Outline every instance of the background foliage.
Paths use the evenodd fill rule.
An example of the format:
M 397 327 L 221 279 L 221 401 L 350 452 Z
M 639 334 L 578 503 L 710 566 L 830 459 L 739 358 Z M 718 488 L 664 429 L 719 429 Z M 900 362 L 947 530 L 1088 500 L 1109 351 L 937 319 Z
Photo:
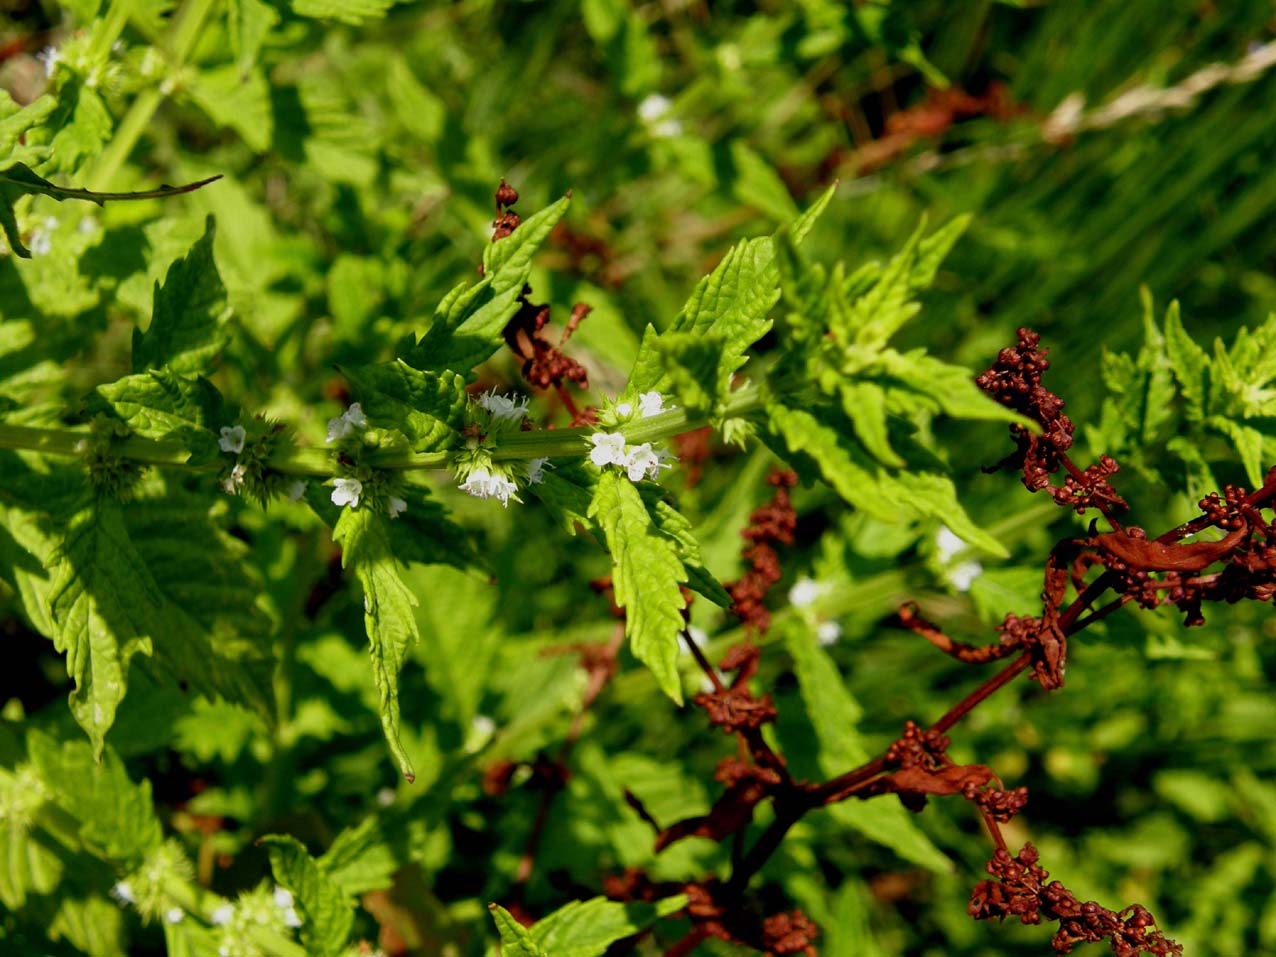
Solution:
M 1084 447 L 1122 462 L 1117 484 L 1147 529 L 1171 527 L 1214 482 L 1250 483 L 1275 459 L 1269 391 L 1272 326 L 1251 334 L 1275 308 L 1273 35 L 1270 5 L 1095 1 L 1084 4 L 475 2 L 79 0 L 7 6 L 0 71 L 0 149 L 53 182 L 119 192 L 225 176 L 190 196 L 98 207 L 0 186 L 30 260 L 0 256 L 0 406 L 7 424 L 46 425 L 107 405 L 121 376 L 221 353 L 214 382 L 232 404 L 288 422 L 313 447 L 348 395 L 337 371 L 387 359 L 483 257 L 498 179 L 514 182 L 531 212 L 572 190 L 572 206 L 531 267 L 529 283 L 562 321 L 577 300 L 595 308 L 571 341 L 597 395 L 622 388 L 645 326 L 667 329 L 698 281 L 739 237 L 768 235 L 841 183 L 802 249 L 809 262 L 855 266 L 901 249 L 921 219 L 973 218 L 897 343 L 976 369 L 1029 324 L 1052 349 L 1051 386 L 1067 399 Z M 554 750 L 569 730 L 586 681 L 573 657 L 545 650 L 609 637 L 613 619 L 587 582 L 610 569 L 606 554 L 539 507 L 498 508 L 433 483 L 486 571 L 466 570 L 461 546 L 420 552 L 406 573 L 418 633 L 400 678 L 401 738 L 417 780 L 405 783 L 386 752 L 366 650 L 361 592 L 343 579 L 328 530 L 303 506 L 211 497 L 211 480 L 167 475 L 163 495 L 111 512 L 57 553 L 49 520 L 75 499 L 80 479 L 40 457 L 6 451 L 0 488 L 6 664 L 0 692 L 0 936 L 20 953 L 203 953 L 193 921 L 143 920 L 106 896 L 119 877 L 167 846 L 198 914 L 205 887 L 231 899 L 267 878 L 331 899 L 334 938 L 348 897 L 361 896 L 352 934 L 412 953 L 480 954 L 495 938 L 484 904 L 516 900 L 536 917 L 599 891 L 601 874 L 641 865 L 672 879 L 721 865 L 719 847 L 694 840 L 653 858 L 650 829 L 623 802 L 628 786 L 662 822 L 707 807 L 724 743 L 693 709 L 676 709 L 632 658 L 591 710 L 524 887 L 517 872 L 541 797 L 528 787 L 485 793 L 484 769 Z M 1173 615 L 1119 613 L 1075 644 L 1063 693 L 1013 687 L 959 728 L 953 756 L 985 762 L 1033 796 L 1023 822 L 1052 870 L 1085 898 L 1146 903 L 1192 954 L 1276 951 L 1276 785 L 1273 622 L 1265 607 L 1240 607 L 1189 633 Z M 1031 611 L 1049 544 L 1081 527 L 1007 476 L 978 473 L 1008 450 L 1002 424 L 938 418 L 926 442 L 946 452 L 961 503 L 1010 555 L 941 550 L 933 517 L 889 524 L 848 507 L 820 482 L 797 488 L 798 545 L 786 554 L 761 676 L 780 706 L 778 737 L 798 772 L 815 775 L 828 758 L 817 716 L 834 705 L 846 719 L 845 761 L 881 749 L 907 718 L 936 716 L 972 680 L 960 666 L 883 621 L 907 597 L 959 634 L 985 637 L 1006 611 Z M 824 955 L 1042 953 L 1040 930 L 974 924 L 964 911 L 987 845 L 967 807 L 942 803 L 875 828 L 835 811 L 806 818 L 763 872 L 764 884 L 815 917 Z M 78 609 L 74 569 L 97 551 L 121 557 L 95 592 L 146 591 L 171 614 L 161 669 L 137 657 L 97 771 L 56 645 L 58 608 Z M 768 495 L 769 452 L 716 447 L 697 485 L 680 468 L 668 479 L 718 579 L 738 577 L 739 530 Z M 1170 299 L 1197 343 L 1231 342 L 1232 377 L 1216 370 L 1208 400 L 1175 383 L 1162 339 Z M 157 344 L 133 332 L 163 321 L 158 281 L 217 316 L 215 340 Z M 830 620 L 842 630 L 829 652 L 846 686 L 808 709 L 801 636 Z M 479 370 L 483 385 L 519 384 L 517 362 L 505 352 Z M 829 586 L 812 606 L 790 608 L 782 596 L 802 576 Z M 694 617 L 721 652 L 731 628 L 700 599 Z M 567 423 L 557 405 L 537 401 L 537 416 Z M 207 669 L 210 647 L 235 664 Z

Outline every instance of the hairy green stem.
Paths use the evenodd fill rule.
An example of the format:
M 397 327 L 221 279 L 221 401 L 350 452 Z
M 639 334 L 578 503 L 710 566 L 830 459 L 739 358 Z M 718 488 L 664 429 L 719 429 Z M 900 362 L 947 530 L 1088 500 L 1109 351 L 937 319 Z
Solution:
M 542 457 L 583 456 L 589 451 L 588 438 L 595 430 L 575 428 L 538 430 L 498 436 L 493 439 L 492 456 L 497 461 L 523 460 Z M 22 450 L 63 457 L 79 457 L 85 452 L 90 434 L 86 429 L 34 427 L 0 423 L 0 449 Z M 221 459 L 199 464 L 188 463 L 190 451 L 180 442 L 131 436 L 113 444 L 113 451 L 122 458 L 143 465 L 208 472 L 219 471 L 226 463 Z M 704 416 L 695 416 L 682 409 L 676 409 L 627 424 L 619 429 L 630 443 L 658 441 L 709 424 Z M 336 473 L 330 449 L 297 447 L 281 450 L 269 463 L 279 473 L 314 478 L 326 478 Z M 407 471 L 448 469 L 450 454 L 446 452 L 419 453 L 399 451 L 374 452 L 367 460 L 375 468 Z M 726 407 L 727 416 L 741 416 L 761 406 L 758 389 L 747 389 L 733 395 Z

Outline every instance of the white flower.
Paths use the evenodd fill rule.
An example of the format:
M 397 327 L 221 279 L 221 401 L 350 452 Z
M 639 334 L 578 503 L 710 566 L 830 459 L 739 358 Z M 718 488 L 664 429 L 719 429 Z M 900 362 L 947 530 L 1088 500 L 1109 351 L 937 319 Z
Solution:
M 507 507 L 509 498 L 513 497 L 517 498 L 514 494 L 517 489 L 516 484 L 501 474 L 491 474 L 488 470 L 480 468 L 470 472 L 465 482 L 458 486 L 460 490 L 479 498 L 497 498 L 501 503 L 503 507 Z
M 652 391 L 644 393 L 639 396 L 639 405 L 640 417 L 645 418 L 650 417 L 666 411 L 663 404 L 665 400 L 660 393 Z
M 396 797 L 396 792 L 392 789 L 388 787 L 384 787 L 379 790 L 375 796 L 375 800 L 378 805 L 382 807 L 388 807 L 395 803 Z
M 614 410 L 618 418 L 623 419 L 629 418 L 633 413 L 633 405 L 629 402 L 621 402 L 616 405 Z
M 487 715 L 479 714 L 473 718 L 471 725 L 471 730 L 475 736 L 486 739 L 496 731 L 496 721 Z
M 492 419 L 518 421 L 528 414 L 528 398 L 519 396 L 509 397 L 497 394 L 497 390 L 493 389 L 479 397 L 478 403 L 492 415 Z
M 613 433 L 595 433 L 591 435 L 590 440 L 594 447 L 590 453 L 590 459 L 592 463 L 600 468 L 612 464 L 624 467 L 628 466 L 624 436 L 618 432 Z
M 243 451 L 246 435 L 245 429 L 239 424 L 232 427 L 221 427 L 220 432 L 219 446 L 222 452 L 238 454 Z
M 293 907 L 294 902 L 294 898 L 291 892 L 287 889 L 280 886 L 275 886 L 273 893 L 273 899 L 277 907 L 281 909 Z
M 331 500 L 334 505 L 341 506 L 357 507 L 362 491 L 362 484 L 358 479 L 338 478 L 334 480 L 334 488 L 331 494 Z
M 297 911 L 292 907 L 284 908 L 283 919 L 285 926 L 295 929 L 301 927 L 303 922 Z
M 946 526 L 942 525 L 936 535 L 935 543 L 937 556 L 941 562 L 946 562 L 967 547 L 966 543 Z
M 58 63 L 62 61 L 62 55 L 60 50 L 55 47 L 50 46 L 45 48 L 36 54 L 36 58 L 43 66 L 47 78 L 51 78 Z
M 237 463 L 226 478 L 222 480 L 221 485 L 224 491 L 228 494 L 233 495 L 237 494 L 239 488 L 243 486 L 246 471 L 244 465 Z
M 799 608 L 808 607 L 829 591 L 828 584 L 818 582 L 805 575 L 797 579 L 789 591 L 788 597 L 791 605 Z
M 393 519 L 406 510 L 407 504 L 405 500 L 391 495 L 388 499 L 387 509 L 390 517 Z
M 288 488 L 287 496 L 289 501 L 296 502 L 301 500 L 307 488 L 307 483 L 300 480 L 295 480 Z
M 52 249 L 52 235 L 58 225 L 58 220 L 54 217 L 47 217 L 42 225 L 33 229 L 28 246 L 32 256 L 40 256 L 47 255 Z
M 645 122 L 653 122 L 661 118 L 672 107 L 672 102 L 669 98 L 657 93 L 651 93 L 638 104 L 637 111 L 639 117 Z
M 134 904 L 136 899 L 132 888 L 129 882 L 125 881 L 119 881 L 110 889 L 110 896 L 123 904 Z
M 221 905 L 214 910 L 210 918 L 210 922 L 216 926 L 225 926 L 233 919 L 235 907 L 228 903 Z
M 553 468 L 553 466 L 548 464 L 548 457 L 537 457 L 529 460 L 525 465 L 525 474 L 529 484 L 541 484 L 543 481 L 543 470 L 546 468 Z
M 973 583 L 983 572 L 982 566 L 978 561 L 970 560 L 958 565 L 947 573 L 947 581 L 960 592 L 967 592 Z
M 328 421 L 326 442 L 330 443 L 344 439 L 352 433 L 356 428 L 363 429 L 369 424 L 358 402 L 351 404 L 342 415 Z
M 173 925 L 180 923 L 185 918 L 185 913 L 180 907 L 172 907 L 165 912 L 164 919 L 168 924 Z
M 630 481 L 638 481 L 645 477 L 654 480 L 658 480 L 660 469 L 673 467 L 665 461 L 667 456 L 662 450 L 658 452 L 647 442 L 629 449 L 624 463 Z
M 837 621 L 823 621 L 817 626 L 816 633 L 817 641 L 821 646 L 826 647 L 830 646 L 838 641 L 841 636 L 842 632 L 841 626 Z

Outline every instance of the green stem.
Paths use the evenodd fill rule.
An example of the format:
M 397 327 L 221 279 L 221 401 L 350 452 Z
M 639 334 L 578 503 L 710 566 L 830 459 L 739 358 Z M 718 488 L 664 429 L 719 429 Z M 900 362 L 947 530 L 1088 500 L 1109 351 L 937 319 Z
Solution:
M 115 135 L 100 155 L 88 180 L 88 188 L 95 191 L 103 190 L 112 182 L 144 131 L 149 125 L 164 96 L 158 86 L 144 91 L 135 98 L 124 118 L 117 127 Z M 181 67 L 192 51 L 203 25 L 214 5 L 215 0 L 185 0 L 173 17 L 168 35 L 158 47 L 165 52 L 170 73 Z M 112 6 L 107 18 L 109 24 L 116 15 L 117 8 L 125 11 L 122 17 L 127 18 L 127 4 L 117 0 Z
M 494 461 L 523 460 L 542 457 L 583 456 L 588 450 L 588 438 L 595 430 L 576 428 L 518 432 L 495 437 L 492 450 Z M 0 423 L 0 449 L 22 450 L 63 457 L 79 457 L 84 453 L 90 433 L 84 429 L 32 427 Z M 227 463 L 221 458 L 197 465 L 187 462 L 191 451 L 179 442 L 131 436 L 113 445 L 113 450 L 119 457 L 139 464 L 201 472 L 217 472 Z M 630 443 L 657 441 L 710 424 L 707 418 L 676 409 L 623 425 L 619 430 Z M 318 448 L 288 448 L 271 458 L 270 467 L 281 474 L 324 479 L 336 473 L 330 450 Z M 407 471 L 448 469 L 451 452 L 420 453 L 392 451 L 373 454 L 368 460 L 375 468 Z M 755 387 L 735 393 L 726 404 L 725 416 L 742 416 L 761 407 L 761 396 Z

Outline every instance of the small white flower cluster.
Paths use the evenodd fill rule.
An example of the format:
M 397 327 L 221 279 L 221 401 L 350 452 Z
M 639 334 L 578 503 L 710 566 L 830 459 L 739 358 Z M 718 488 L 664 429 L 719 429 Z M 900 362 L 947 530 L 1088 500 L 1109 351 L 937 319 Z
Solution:
M 342 441 L 359 430 L 368 429 L 368 420 L 359 402 L 352 403 L 341 415 L 328 421 L 326 443 Z M 363 482 L 355 477 L 333 478 L 333 490 L 330 497 L 333 504 L 339 507 L 357 508 L 364 494 Z M 395 496 L 387 496 L 386 507 L 390 518 L 396 518 L 408 508 L 405 500 Z
M 969 591 L 973 583 L 983 572 L 982 564 L 973 558 L 959 563 L 944 571 L 944 578 L 953 587 L 963 593 Z M 935 539 L 936 556 L 941 564 L 946 565 L 957 555 L 967 548 L 967 544 L 946 526 L 941 526 Z
M 664 398 L 659 392 L 651 391 L 638 395 L 638 412 L 640 418 L 647 418 L 668 411 L 664 406 Z M 618 403 L 613 409 L 618 419 L 623 421 L 632 417 L 634 413 L 633 403 L 627 401 Z
M 663 449 L 655 450 L 649 442 L 627 447 L 622 432 L 596 433 L 589 437 L 593 447 L 590 453 L 590 461 L 600 469 L 613 464 L 624 470 L 632 482 L 645 478 L 656 480 L 662 468 L 671 468 L 668 453 Z
M 494 388 L 488 392 L 481 395 L 477 400 L 479 405 L 488 411 L 494 421 L 503 421 L 520 422 L 529 412 L 527 397 L 514 395 L 509 397 L 501 395 Z
M 672 100 L 660 94 L 653 93 L 649 95 L 638 104 L 637 111 L 638 115 L 654 137 L 668 138 L 680 135 L 683 131 L 683 126 L 677 118 L 667 116 L 672 106 Z
M 497 498 L 503 507 L 507 507 L 511 497 L 518 501 L 516 483 L 503 474 L 480 467 L 469 472 L 464 482 L 458 486 L 460 490 L 479 498 Z
M 339 416 L 328 421 L 326 443 L 331 443 L 344 439 L 350 435 L 357 429 L 361 430 L 368 428 L 368 421 L 361 408 L 361 404 L 357 402 L 352 404 Z
M 43 256 L 52 251 L 52 236 L 58 226 L 58 219 L 54 217 L 46 217 L 41 226 L 36 227 L 32 231 L 27 245 L 32 256 Z
M 819 582 L 807 576 L 801 576 L 795 581 L 788 594 L 789 602 L 815 629 L 817 641 L 821 646 L 826 647 L 833 645 L 840 639 L 842 632 L 840 624 L 833 619 L 818 619 L 811 606 L 832 589 L 827 582 Z
M 217 952 L 220 957 L 237 957 L 241 954 L 257 953 L 256 949 L 247 943 L 252 927 L 267 927 L 295 929 L 302 927 L 303 919 L 296 908 L 294 895 L 284 887 L 276 886 L 269 893 L 263 885 L 240 896 L 235 903 L 223 903 L 214 909 L 209 919 L 213 926 L 222 928 L 222 939 Z
M 245 427 L 237 424 L 232 426 L 224 426 L 220 428 L 219 447 L 223 453 L 239 455 L 243 452 L 247 437 Z M 238 460 L 227 476 L 220 483 L 223 491 L 230 495 L 236 495 L 244 485 L 247 468 Z M 288 499 L 294 502 L 299 501 L 304 494 L 307 484 L 299 479 L 290 484 L 288 491 Z

